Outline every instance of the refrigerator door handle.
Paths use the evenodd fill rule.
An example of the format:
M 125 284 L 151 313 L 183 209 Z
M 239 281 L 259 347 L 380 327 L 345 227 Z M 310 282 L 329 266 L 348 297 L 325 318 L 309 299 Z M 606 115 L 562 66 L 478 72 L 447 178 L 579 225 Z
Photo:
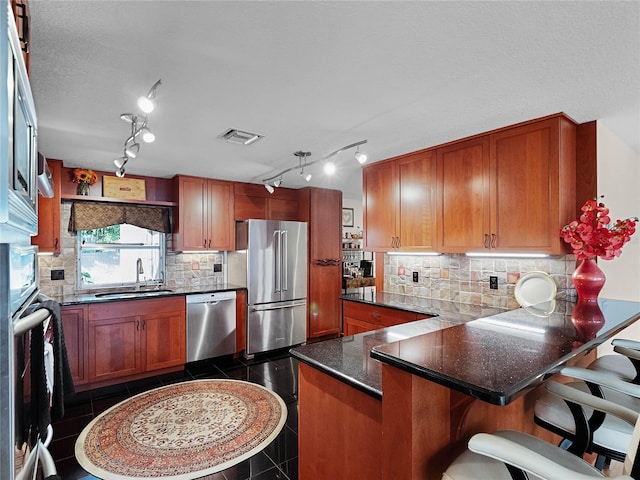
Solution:
M 285 305 L 273 306 L 263 307 L 259 307 L 254 306 L 249 309 L 251 312 L 270 311 L 293 308 L 296 307 L 303 306 L 307 303 L 304 301 L 298 302 L 290 303 Z
M 276 229 L 273 233 L 274 249 L 274 293 L 281 293 L 281 250 L 280 231 Z
M 282 280 L 281 289 L 283 291 L 288 291 L 288 238 L 287 231 L 283 230 L 281 233 L 281 264 L 282 262 L 281 271 L 281 282 Z

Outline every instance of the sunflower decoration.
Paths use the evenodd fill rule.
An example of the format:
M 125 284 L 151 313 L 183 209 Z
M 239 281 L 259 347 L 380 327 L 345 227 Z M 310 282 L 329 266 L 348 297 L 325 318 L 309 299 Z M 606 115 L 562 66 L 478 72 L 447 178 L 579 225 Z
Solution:
M 85 169 L 77 168 L 73 170 L 73 182 L 78 184 L 78 195 L 87 195 L 89 190 L 90 186 L 95 184 L 98 180 L 97 174 L 91 169 Z

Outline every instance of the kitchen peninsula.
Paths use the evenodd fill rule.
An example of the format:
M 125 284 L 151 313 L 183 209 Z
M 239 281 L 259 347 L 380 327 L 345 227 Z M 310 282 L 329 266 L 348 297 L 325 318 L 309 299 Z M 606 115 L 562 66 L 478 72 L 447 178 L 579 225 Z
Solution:
M 596 347 L 640 318 L 640 303 L 601 299 L 598 307 L 585 314 L 573 302 L 558 301 L 544 307 L 488 312 L 479 307 L 425 299 L 416 307 L 411 299 L 383 293 L 377 297 L 357 301 L 415 311 L 431 318 L 292 349 L 292 354 L 299 359 L 299 475 L 301 479 L 324 478 L 437 479 L 474 433 L 509 428 L 525 431 L 553 441 L 557 439 L 534 425 L 532 410 L 538 387 L 567 363 L 579 365 L 591 359 Z

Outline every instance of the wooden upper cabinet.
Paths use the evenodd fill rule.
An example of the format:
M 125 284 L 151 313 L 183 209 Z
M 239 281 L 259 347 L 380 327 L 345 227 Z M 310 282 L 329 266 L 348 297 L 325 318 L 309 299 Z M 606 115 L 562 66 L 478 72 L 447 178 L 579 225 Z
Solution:
M 396 222 L 397 174 L 396 165 L 391 161 L 385 161 L 363 168 L 363 227 L 364 239 L 363 248 L 367 251 L 389 251 L 394 247 L 396 234 Z
M 368 251 L 388 251 L 392 249 L 407 251 L 430 251 L 436 249 L 436 156 L 434 151 L 426 150 L 403 156 L 367 167 L 363 170 L 364 212 L 364 249 Z
M 235 243 L 234 205 L 233 186 L 231 182 L 179 175 L 174 178 L 175 196 L 177 203 L 175 211 L 173 243 L 173 248 L 178 251 L 191 250 L 233 250 Z
M 396 227 L 399 236 L 397 248 L 407 251 L 431 251 L 436 249 L 436 157 L 436 153 L 432 150 L 405 157 L 397 160 L 398 201 Z
M 489 232 L 489 147 L 489 137 L 485 136 L 476 139 L 460 142 L 438 149 L 437 153 L 439 177 L 438 184 L 439 219 L 437 223 L 438 241 L 441 251 L 451 253 L 464 253 L 471 249 L 482 248 Z
M 294 189 L 284 188 L 276 188 L 272 195 L 267 192 L 263 185 L 236 182 L 234 185 L 235 205 L 235 220 L 239 221 L 243 220 L 254 219 L 284 220 L 295 221 L 299 220 L 298 192 Z
M 492 250 L 497 252 L 563 254 L 568 252 L 558 233 L 561 227 L 570 221 L 575 214 L 575 124 L 562 114 L 498 130 L 489 134 L 450 144 L 438 149 L 438 194 L 439 208 L 438 239 L 443 253 L 485 252 Z
M 492 206 L 491 211 L 491 232 L 496 236 L 491 248 L 501 251 L 537 252 L 552 254 L 563 254 L 567 252 L 566 244 L 559 236 L 560 228 L 575 217 L 575 177 L 576 125 L 563 115 L 546 120 L 506 130 L 490 135 L 491 169 L 490 185 Z
M 309 190 L 310 196 L 308 221 L 309 225 L 309 261 L 320 260 L 337 260 L 341 265 L 342 253 L 342 245 L 341 241 L 342 229 L 342 193 L 336 190 L 313 188 Z
M 48 164 L 53 178 L 53 189 L 54 195 L 51 199 L 38 196 L 38 235 L 31 238 L 31 244 L 39 246 L 39 252 L 59 254 L 61 250 L 61 239 L 60 235 L 61 225 L 60 221 L 61 209 L 61 189 L 62 167 L 62 161 L 58 160 L 48 160 Z

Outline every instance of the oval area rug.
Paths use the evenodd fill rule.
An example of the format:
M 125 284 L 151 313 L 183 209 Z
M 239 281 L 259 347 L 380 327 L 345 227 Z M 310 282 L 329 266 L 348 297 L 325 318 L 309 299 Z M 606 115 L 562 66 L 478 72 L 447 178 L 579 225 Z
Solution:
M 104 480 L 157 479 L 188 480 L 194 479 L 226 469 L 257 453 L 273 441 L 283 427 L 287 416 L 286 404 L 277 394 L 257 384 L 235 380 L 193 380 L 152 390 L 139 394 L 112 407 L 95 418 L 81 433 L 75 444 L 75 455 L 81 466 L 90 473 Z

